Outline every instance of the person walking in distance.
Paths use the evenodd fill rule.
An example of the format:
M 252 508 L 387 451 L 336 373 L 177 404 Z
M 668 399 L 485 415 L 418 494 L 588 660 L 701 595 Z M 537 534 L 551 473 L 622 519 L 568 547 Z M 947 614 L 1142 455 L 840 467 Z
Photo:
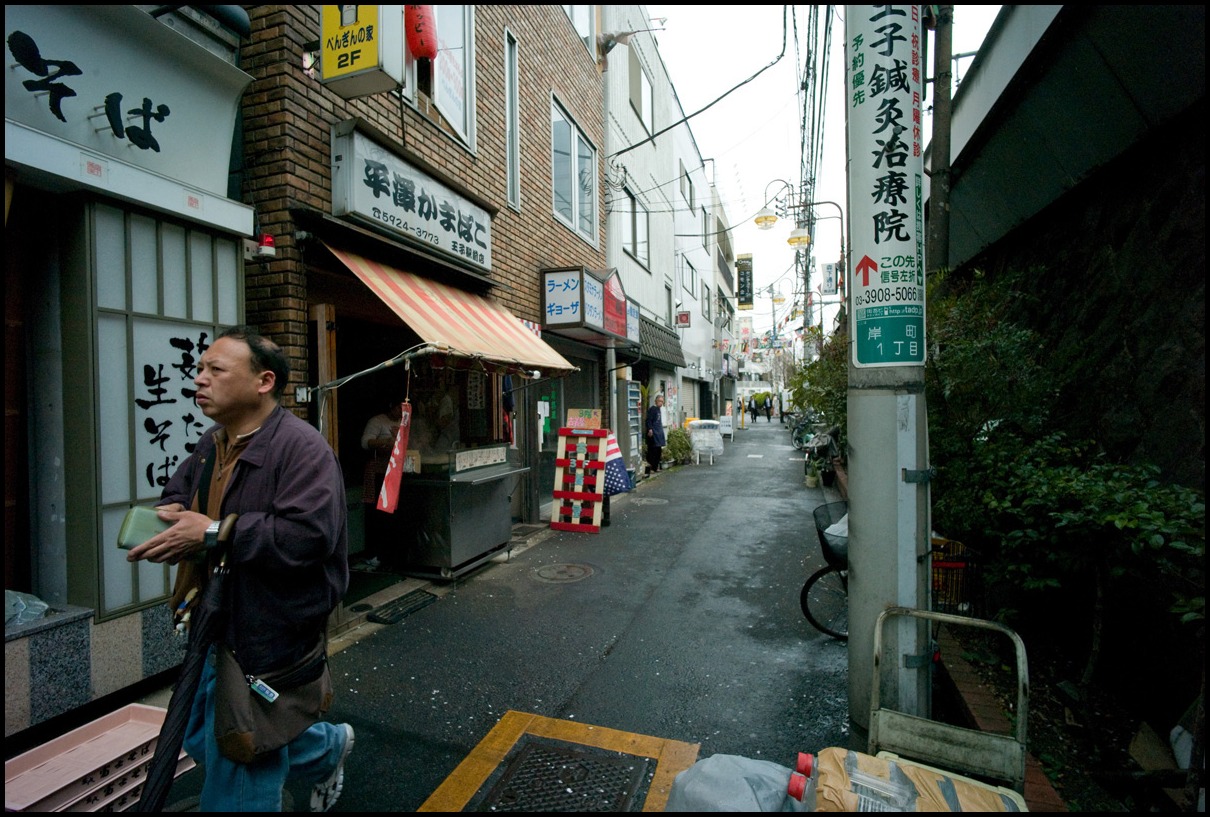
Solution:
M 767 395 L 764 400 L 764 410 L 767 418 L 767 422 L 771 423 L 772 409 L 773 405 L 771 397 Z
M 310 810 L 328 811 L 344 786 L 344 765 L 355 740 L 352 726 L 321 721 L 333 698 L 325 641 L 328 618 L 346 593 L 349 579 L 346 495 L 342 473 L 333 450 L 316 429 L 280 405 L 291 368 L 280 346 L 246 326 L 222 333 L 201 355 L 195 380 L 197 407 L 214 423 L 165 486 L 157 511 L 171 527 L 129 551 L 128 560 L 179 565 L 178 576 L 206 576 L 219 559 L 220 520 L 236 517 L 226 542 L 225 617 L 204 666 L 184 738 L 184 749 L 206 769 L 199 807 L 201 811 L 281 811 L 287 779 L 311 786 Z M 273 686 L 280 697 L 265 717 L 275 740 L 264 740 L 260 728 L 241 722 L 253 692 L 245 678 Z M 192 595 L 186 581 L 179 580 L 172 603 L 183 625 Z M 238 726 L 215 730 L 234 717 Z
M 650 474 L 659 471 L 662 457 L 662 450 L 666 443 L 666 437 L 663 422 L 662 411 L 665 397 L 661 394 L 657 394 L 653 404 L 648 410 L 646 418 L 647 464 L 646 474 Z
M 748 401 L 748 410 L 751 416 L 754 425 L 757 418 L 757 405 L 754 396 L 749 396 Z

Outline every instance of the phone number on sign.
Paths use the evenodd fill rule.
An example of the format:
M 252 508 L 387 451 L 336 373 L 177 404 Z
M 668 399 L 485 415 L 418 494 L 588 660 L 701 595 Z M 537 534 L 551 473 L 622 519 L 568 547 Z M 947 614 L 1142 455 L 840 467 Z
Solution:
M 396 229 L 413 234 L 420 240 L 435 245 L 439 245 L 439 236 L 420 227 L 413 228 L 407 221 L 378 208 L 372 208 L 371 212 L 375 218 Z
M 908 303 L 920 301 L 924 291 L 917 287 L 882 287 L 868 290 L 863 293 L 855 293 L 854 298 L 854 306 L 863 306 L 884 303 Z

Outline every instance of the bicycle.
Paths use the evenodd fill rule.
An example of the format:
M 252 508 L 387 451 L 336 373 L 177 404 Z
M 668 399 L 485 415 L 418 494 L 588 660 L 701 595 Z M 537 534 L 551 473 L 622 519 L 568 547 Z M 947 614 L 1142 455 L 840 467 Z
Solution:
M 828 529 L 844 518 L 848 512 L 847 500 L 818 506 L 813 513 L 816 530 L 826 565 L 811 575 L 804 584 L 800 593 L 800 606 L 807 621 L 818 630 L 841 641 L 848 641 L 847 561 L 847 534 L 827 533 Z

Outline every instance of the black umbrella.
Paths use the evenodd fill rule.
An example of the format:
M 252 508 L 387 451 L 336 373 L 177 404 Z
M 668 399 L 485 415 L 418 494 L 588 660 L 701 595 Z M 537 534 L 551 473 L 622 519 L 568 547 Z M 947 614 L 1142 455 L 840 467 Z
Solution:
M 225 554 L 212 572 L 190 614 L 188 645 L 177 683 L 172 693 L 153 757 L 148 766 L 140 798 L 132 811 L 141 812 L 161 812 L 174 779 L 181 748 L 205 661 L 211 645 L 217 638 L 226 622 L 225 581 L 228 571 Z M 237 518 L 234 513 L 224 520 L 219 533 L 220 548 L 225 544 Z

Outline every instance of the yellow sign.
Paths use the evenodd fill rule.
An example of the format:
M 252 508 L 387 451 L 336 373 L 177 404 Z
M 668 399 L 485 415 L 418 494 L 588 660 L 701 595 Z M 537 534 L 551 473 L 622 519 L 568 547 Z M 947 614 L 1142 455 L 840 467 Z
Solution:
M 403 83 L 403 5 L 322 5 L 321 10 L 320 66 L 322 82 L 333 91 L 347 99 L 393 90 Z

